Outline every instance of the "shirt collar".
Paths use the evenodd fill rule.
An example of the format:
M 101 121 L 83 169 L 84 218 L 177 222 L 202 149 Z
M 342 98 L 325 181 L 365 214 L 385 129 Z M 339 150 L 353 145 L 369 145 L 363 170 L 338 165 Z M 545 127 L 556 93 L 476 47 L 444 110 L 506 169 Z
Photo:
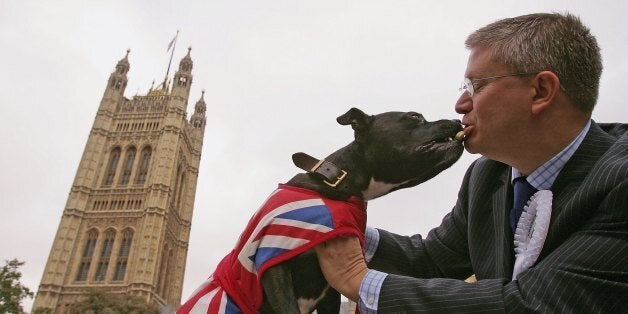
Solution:
M 560 152 L 548 161 L 535 170 L 527 177 L 527 181 L 538 190 L 548 190 L 550 189 L 559 173 L 567 162 L 573 155 L 582 142 L 591 125 L 591 121 L 590 119 L 581 131 L 572 142 L 568 145 Z M 518 169 L 512 167 L 511 177 L 511 181 L 519 177 L 524 176 Z

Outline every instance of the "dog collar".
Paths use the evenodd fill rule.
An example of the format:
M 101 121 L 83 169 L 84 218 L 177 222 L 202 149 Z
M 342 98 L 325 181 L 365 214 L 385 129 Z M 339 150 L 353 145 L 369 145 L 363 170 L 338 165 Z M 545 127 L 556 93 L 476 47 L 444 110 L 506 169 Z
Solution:
M 332 163 L 323 159 L 320 160 L 305 153 L 300 152 L 292 155 L 293 162 L 299 168 L 323 178 L 324 183 L 333 188 L 337 188 L 340 183 L 346 178 L 348 172 L 344 170 Z

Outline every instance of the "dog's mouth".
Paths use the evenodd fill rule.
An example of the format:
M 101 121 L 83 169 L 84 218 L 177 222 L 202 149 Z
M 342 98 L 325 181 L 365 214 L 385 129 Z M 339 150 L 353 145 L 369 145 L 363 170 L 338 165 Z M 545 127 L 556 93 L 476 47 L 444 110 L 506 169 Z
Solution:
M 435 139 L 423 144 L 416 147 L 416 151 L 429 151 L 441 149 L 446 149 L 461 143 L 464 137 L 457 132 L 456 134 L 452 134 L 445 137 Z

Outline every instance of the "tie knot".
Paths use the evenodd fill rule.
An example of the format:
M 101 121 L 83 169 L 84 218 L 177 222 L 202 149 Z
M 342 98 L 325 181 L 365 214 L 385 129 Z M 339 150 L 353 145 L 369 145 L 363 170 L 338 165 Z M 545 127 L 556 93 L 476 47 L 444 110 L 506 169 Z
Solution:
M 514 233 L 518 221 L 523 211 L 524 207 L 527 203 L 531 196 L 538 191 L 538 190 L 531 185 L 527 180 L 526 176 L 516 178 L 513 182 L 514 194 L 513 208 L 510 214 L 510 223 L 512 232 Z
M 514 180 L 514 199 L 515 197 L 514 206 L 516 208 L 523 208 L 523 207 L 534 193 L 536 193 L 538 190 L 529 183 L 526 176 L 522 176 Z

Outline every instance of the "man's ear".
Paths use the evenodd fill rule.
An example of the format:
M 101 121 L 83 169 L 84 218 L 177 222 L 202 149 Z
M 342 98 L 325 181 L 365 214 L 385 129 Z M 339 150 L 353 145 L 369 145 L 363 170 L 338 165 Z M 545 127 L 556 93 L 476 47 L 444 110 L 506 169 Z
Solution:
M 533 99 L 532 110 L 532 114 L 538 114 L 547 108 L 552 102 L 555 98 L 558 92 L 561 88 L 560 81 L 559 77 L 552 71 L 541 71 L 535 76 L 534 80 L 535 94 Z
M 337 118 L 337 122 L 342 125 L 351 125 L 355 133 L 355 139 L 357 142 L 361 142 L 365 139 L 371 124 L 372 120 L 372 116 L 366 114 L 359 109 L 355 108 L 352 108 L 348 111 L 342 115 Z

